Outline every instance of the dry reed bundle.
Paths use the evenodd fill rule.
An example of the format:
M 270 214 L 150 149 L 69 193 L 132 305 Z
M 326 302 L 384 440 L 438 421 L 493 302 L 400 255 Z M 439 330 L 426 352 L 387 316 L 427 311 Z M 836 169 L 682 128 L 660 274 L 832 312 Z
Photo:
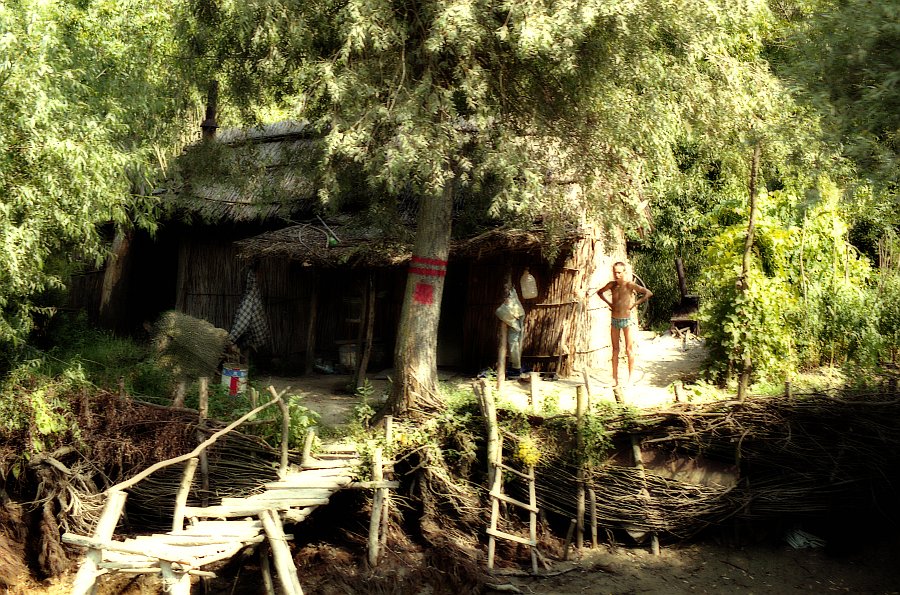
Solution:
M 227 331 L 216 327 L 206 321 L 175 311 L 169 311 L 162 314 L 152 330 L 152 341 L 156 350 L 158 363 L 171 370 L 174 375 L 180 378 L 210 377 L 214 375 L 223 356 L 228 335 Z

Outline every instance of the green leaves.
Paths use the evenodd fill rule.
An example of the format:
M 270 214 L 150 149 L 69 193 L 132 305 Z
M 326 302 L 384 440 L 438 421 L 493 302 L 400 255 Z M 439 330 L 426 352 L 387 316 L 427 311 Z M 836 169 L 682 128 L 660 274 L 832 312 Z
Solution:
M 106 243 L 97 230 L 100 224 L 129 225 L 134 219 L 151 228 L 154 223 L 144 199 L 158 161 L 154 143 L 173 143 L 172 125 L 183 104 L 177 97 L 177 77 L 167 65 L 173 50 L 171 31 L 174 15 L 173 6 L 165 0 L 158 3 L 97 1 L 84 6 L 23 0 L 0 8 L 0 75 L 0 161 L 0 247 L 0 343 L 22 337 L 30 329 L 34 299 L 45 290 L 61 287 L 73 263 L 100 264 L 106 255 Z

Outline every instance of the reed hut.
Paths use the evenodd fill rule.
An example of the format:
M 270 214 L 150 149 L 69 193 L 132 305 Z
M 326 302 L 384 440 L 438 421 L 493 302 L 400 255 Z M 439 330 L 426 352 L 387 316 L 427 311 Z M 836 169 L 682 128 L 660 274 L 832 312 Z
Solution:
M 127 301 L 132 326 L 171 308 L 229 330 L 242 298 L 247 268 L 253 265 L 272 335 L 256 360 L 273 371 L 292 374 L 355 366 L 365 356 L 371 369 L 390 366 L 413 240 L 411 215 L 387 231 L 365 225 L 364 201 L 349 194 L 341 198 L 341 213 L 322 218 L 311 165 L 318 158 L 316 141 L 302 123 L 285 122 L 257 129 L 225 131 L 199 142 L 181 158 L 182 176 L 175 176 L 158 196 L 172 214 L 153 239 L 139 237 L 122 245 L 131 249 L 117 255 L 121 300 Z M 540 295 L 524 302 L 523 367 L 568 376 L 573 370 L 598 367 L 608 360 L 609 314 L 596 297 L 586 298 L 587 290 L 606 283 L 612 263 L 624 256 L 624 241 L 584 222 L 553 236 L 557 255 L 551 260 L 545 256 L 550 236 L 539 224 L 529 229 L 494 228 L 454 240 L 445 286 L 439 335 L 438 365 L 474 372 L 496 366 L 500 321 L 494 313 L 504 298 L 504 279 L 518 280 L 526 269 L 536 278 Z M 101 288 L 103 295 L 114 295 L 108 287 Z

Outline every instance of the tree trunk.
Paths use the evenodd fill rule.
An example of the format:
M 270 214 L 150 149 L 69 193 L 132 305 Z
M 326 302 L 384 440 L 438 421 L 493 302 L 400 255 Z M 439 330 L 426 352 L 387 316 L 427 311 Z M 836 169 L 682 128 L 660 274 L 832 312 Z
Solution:
M 119 228 L 116 232 L 112 245 L 111 254 L 106 264 L 103 280 L 99 310 L 100 325 L 117 332 L 123 332 L 128 329 L 126 322 L 123 318 L 124 309 L 126 308 L 124 290 L 122 283 L 125 273 L 132 237 L 132 231 Z
M 384 413 L 401 416 L 413 410 L 437 410 L 442 404 L 437 385 L 437 338 L 440 309 L 450 245 L 452 208 L 455 181 L 447 183 L 441 194 L 423 197 L 418 214 L 416 236 L 394 353 L 395 374 L 391 397 L 386 404 Z
M 739 280 L 739 288 L 741 292 L 746 293 L 749 287 L 748 279 L 757 213 L 757 182 L 760 154 L 760 147 L 757 143 L 752 156 L 749 187 L 750 201 L 750 209 L 748 227 L 743 256 L 741 276 Z M 748 347 L 744 345 L 743 349 L 741 370 L 739 379 L 737 399 L 742 402 L 746 397 L 748 392 L 752 364 Z

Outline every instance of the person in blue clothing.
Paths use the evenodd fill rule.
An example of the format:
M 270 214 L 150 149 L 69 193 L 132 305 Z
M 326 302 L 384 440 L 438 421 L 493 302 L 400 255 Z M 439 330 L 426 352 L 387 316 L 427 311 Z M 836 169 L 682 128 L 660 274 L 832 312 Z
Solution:
M 629 279 L 630 275 L 626 274 L 626 265 L 622 262 L 616 262 L 612 267 L 613 279 L 597 291 L 598 296 L 610 307 L 611 311 L 612 378 L 614 387 L 619 387 L 619 378 L 618 369 L 620 349 L 620 335 L 624 337 L 626 355 L 628 363 L 628 380 L 626 384 L 631 383 L 635 360 L 634 351 L 634 328 L 636 324 L 633 312 L 636 307 L 650 299 L 653 294 L 648 288 L 638 285 Z M 636 300 L 636 293 L 641 295 Z M 608 291 L 610 298 L 605 297 Z

